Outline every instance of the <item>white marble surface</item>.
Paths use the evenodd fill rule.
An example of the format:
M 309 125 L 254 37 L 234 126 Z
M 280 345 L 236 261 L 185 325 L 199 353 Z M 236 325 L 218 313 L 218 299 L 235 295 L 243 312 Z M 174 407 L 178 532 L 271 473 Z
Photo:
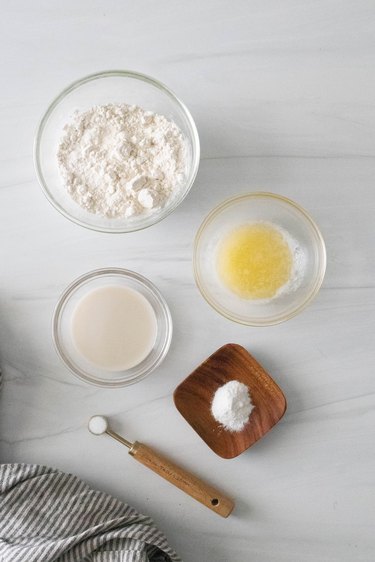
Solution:
M 375 558 L 375 461 L 374 438 L 375 407 L 374 284 L 375 126 L 375 5 L 372 0 L 302 2 L 295 0 L 219 2 L 64 0 L 2 2 L 0 25 L 1 68 L 0 129 L 0 353 L 5 382 L 0 400 L 0 461 L 45 463 L 73 472 L 152 515 L 186 562 L 372 562 Z M 33 169 L 32 146 L 36 123 L 50 99 L 71 81 L 95 70 L 130 67 L 162 79 L 188 104 L 196 120 L 202 143 L 202 160 L 198 177 L 190 196 L 173 215 L 145 232 L 118 236 L 93 233 L 68 222 L 50 206 L 40 191 Z M 294 197 L 313 214 L 325 235 L 329 259 L 324 288 L 309 309 L 295 319 L 276 327 L 257 329 L 238 326 L 217 315 L 201 297 L 194 285 L 191 264 L 192 239 L 205 213 L 226 196 L 258 188 Z M 51 315 L 59 294 L 77 275 L 101 266 L 123 266 L 141 272 L 157 284 L 170 304 L 175 328 L 172 348 L 163 366 L 148 379 L 132 387 L 108 391 L 85 385 L 72 377 L 56 356 L 51 342 Z M 233 340 L 246 346 L 267 368 L 286 393 L 289 408 L 283 421 L 264 439 L 236 460 L 222 460 L 212 453 L 178 414 L 172 402 L 172 390 L 197 364 L 223 343 Z M 124 449 L 109 439 L 90 436 L 86 429 L 87 418 L 98 411 L 114 417 L 116 427 L 128 436 L 157 445 L 160 449 L 233 495 L 238 507 L 229 520 L 222 520 L 129 459 Z

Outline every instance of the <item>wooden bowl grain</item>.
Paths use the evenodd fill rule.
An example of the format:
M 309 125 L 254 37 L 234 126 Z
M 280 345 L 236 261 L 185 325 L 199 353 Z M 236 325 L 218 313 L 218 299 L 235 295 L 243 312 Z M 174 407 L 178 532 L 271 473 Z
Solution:
M 220 348 L 191 373 L 176 389 L 174 393 L 174 401 L 177 409 L 185 419 L 215 453 L 222 457 L 227 459 L 236 457 L 247 449 L 266 434 L 283 417 L 287 406 L 284 394 L 271 377 L 246 349 L 237 344 L 226 344 Z M 214 418 L 211 412 L 211 405 L 214 394 L 218 388 L 231 380 L 237 380 L 248 386 L 254 408 L 244 429 L 239 432 L 231 432 L 223 428 Z

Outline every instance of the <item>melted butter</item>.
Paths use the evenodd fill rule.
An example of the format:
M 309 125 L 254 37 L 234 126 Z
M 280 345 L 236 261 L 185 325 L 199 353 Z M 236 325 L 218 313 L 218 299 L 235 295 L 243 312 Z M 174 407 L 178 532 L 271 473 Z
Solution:
M 287 283 L 291 276 L 293 263 L 293 257 L 289 246 L 282 232 L 272 224 L 259 222 L 241 226 L 230 232 L 221 242 L 218 249 L 217 262 L 218 273 L 225 286 L 240 297 L 248 299 L 266 299 L 274 297 L 280 288 Z

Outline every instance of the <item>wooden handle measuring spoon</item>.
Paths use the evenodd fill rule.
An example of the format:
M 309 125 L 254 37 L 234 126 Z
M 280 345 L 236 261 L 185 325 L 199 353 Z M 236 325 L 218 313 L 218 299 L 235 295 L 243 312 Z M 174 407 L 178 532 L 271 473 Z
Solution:
M 143 465 L 149 468 L 169 482 L 222 517 L 228 517 L 234 508 L 234 502 L 230 499 L 222 494 L 216 489 L 172 462 L 149 447 L 141 443 L 137 442 L 132 443 L 110 429 L 107 420 L 104 416 L 97 415 L 90 418 L 88 426 L 91 433 L 98 435 L 105 433 L 127 447 L 130 455 Z

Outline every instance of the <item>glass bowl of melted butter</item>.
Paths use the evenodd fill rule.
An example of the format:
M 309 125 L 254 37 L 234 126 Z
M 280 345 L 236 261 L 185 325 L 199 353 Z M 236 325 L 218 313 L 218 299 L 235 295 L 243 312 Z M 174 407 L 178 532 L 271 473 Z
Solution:
M 277 324 L 293 317 L 306 307 L 319 291 L 324 278 L 326 266 L 326 252 L 323 238 L 317 225 L 307 212 L 296 203 L 282 196 L 264 192 L 253 192 L 228 199 L 211 211 L 202 224 L 196 236 L 194 250 L 194 272 L 197 285 L 206 301 L 221 314 L 231 320 L 245 325 L 262 326 Z

